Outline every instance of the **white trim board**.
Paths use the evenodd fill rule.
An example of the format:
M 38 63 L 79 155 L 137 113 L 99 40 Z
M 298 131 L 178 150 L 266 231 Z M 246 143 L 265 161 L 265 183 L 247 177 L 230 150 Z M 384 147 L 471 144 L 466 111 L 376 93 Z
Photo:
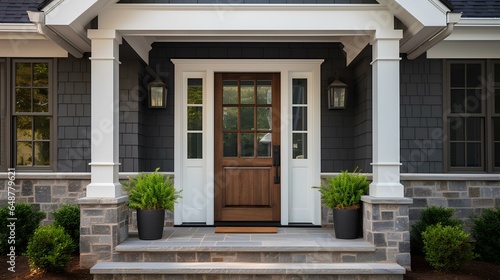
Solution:
M 320 66 L 323 60 L 316 60 L 240 59 L 172 59 L 175 70 L 175 136 L 174 140 L 175 152 L 174 172 L 175 185 L 183 190 L 183 199 L 177 203 L 174 213 L 174 224 L 179 224 L 191 222 L 201 222 L 210 225 L 214 225 L 214 142 L 213 138 L 214 124 L 214 72 L 279 72 L 281 76 L 281 113 L 282 117 L 281 138 L 281 175 L 282 179 L 281 200 L 281 222 L 284 226 L 291 222 L 306 222 L 319 225 L 321 220 L 319 193 L 310 187 L 320 184 Z M 308 116 L 309 158 L 303 160 L 292 159 L 290 150 L 292 140 L 290 123 L 291 115 L 291 88 L 292 79 L 301 77 L 309 80 L 308 86 L 310 105 Z M 185 95 L 188 78 L 203 78 L 203 159 L 187 159 L 186 134 L 186 113 L 187 99 Z M 301 194 L 306 196 L 306 213 L 296 220 L 292 210 L 295 206 L 294 201 L 299 201 L 305 197 L 297 198 L 293 196 L 298 188 L 302 188 Z M 294 185 L 292 168 L 303 164 L 303 185 Z

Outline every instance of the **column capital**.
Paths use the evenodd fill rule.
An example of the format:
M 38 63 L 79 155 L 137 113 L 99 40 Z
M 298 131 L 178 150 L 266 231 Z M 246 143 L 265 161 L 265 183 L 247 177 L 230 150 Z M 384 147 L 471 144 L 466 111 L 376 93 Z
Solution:
M 117 31 L 113 29 L 88 29 L 87 34 L 88 38 L 92 40 L 107 39 L 114 39 L 119 43 L 117 44 L 122 44 L 122 38 L 121 34 Z

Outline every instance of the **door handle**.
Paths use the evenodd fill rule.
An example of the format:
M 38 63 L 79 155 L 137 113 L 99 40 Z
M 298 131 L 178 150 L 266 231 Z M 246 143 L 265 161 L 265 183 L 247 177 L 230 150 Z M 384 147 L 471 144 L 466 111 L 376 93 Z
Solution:
M 274 184 L 280 184 L 279 168 L 280 166 L 280 145 L 273 145 L 273 166 L 275 166 L 275 171 Z

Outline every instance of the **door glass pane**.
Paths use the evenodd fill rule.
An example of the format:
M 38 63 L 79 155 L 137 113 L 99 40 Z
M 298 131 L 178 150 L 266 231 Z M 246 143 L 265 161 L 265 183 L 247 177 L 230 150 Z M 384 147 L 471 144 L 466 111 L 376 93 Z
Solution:
M 271 157 L 272 137 L 272 133 L 260 133 L 257 135 L 258 139 L 258 157 Z
M 243 130 L 253 130 L 254 128 L 254 107 L 242 107 L 241 110 L 240 129 Z
M 254 87 L 254 81 L 252 80 L 249 81 L 245 80 L 240 81 L 241 101 L 240 99 L 241 104 L 255 104 Z
M 450 103 L 451 109 L 451 113 L 464 113 L 465 111 L 465 90 L 461 89 L 455 89 L 451 90 L 451 98 Z
M 20 87 L 31 86 L 31 63 L 16 63 L 15 66 L 15 72 L 16 70 L 15 77 L 15 85 L 16 87 Z
M 241 133 L 240 145 L 241 149 L 241 157 L 253 157 L 254 155 L 254 147 L 255 139 L 254 141 L 255 134 L 253 133 Z
M 272 104 L 272 92 L 271 81 L 269 80 L 258 80 L 257 83 L 257 104 Z
M 188 158 L 191 159 L 201 159 L 202 157 L 202 133 L 188 133 Z
M 16 153 L 16 165 L 25 166 L 31 166 L 32 164 L 32 142 L 17 142 Z
M 307 129 L 307 107 L 293 107 L 292 114 L 293 112 L 293 123 L 292 130 L 295 131 L 306 131 Z
M 453 87 L 465 87 L 465 64 L 461 63 L 463 64 L 451 64 L 450 67 L 450 86 Z
M 237 146 L 238 140 L 237 133 L 223 133 L 223 156 L 226 157 L 237 157 L 238 155 Z
M 227 80 L 223 81 L 223 104 L 238 104 L 238 81 L 232 80 Z
M 224 107 L 223 110 L 223 130 L 237 130 L 238 128 L 238 108 L 236 107 Z
M 16 140 L 32 140 L 32 117 L 30 116 L 17 116 L 16 119 Z
M 471 87 L 480 87 L 481 85 L 481 78 L 482 80 L 481 73 L 481 64 L 467 64 L 467 69 L 466 73 L 467 77 L 467 82 L 466 86 L 470 88 Z
M 261 107 L 257 108 L 257 129 L 260 130 L 271 130 L 272 128 L 272 108 L 268 107 Z
M 48 117 L 33 117 L 35 123 L 34 128 L 35 140 L 50 140 L 50 118 Z
M 481 143 L 467 143 L 467 166 L 470 167 L 480 167 L 482 162 L 481 157 Z
M 464 141 L 465 139 L 465 133 L 464 118 L 452 118 L 451 117 L 449 126 L 450 128 L 450 140 L 453 141 Z
M 202 104 L 202 79 L 197 79 L 192 78 L 188 79 L 188 104 Z
M 48 93 L 48 89 L 44 88 L 37 88 L 33 89 L 33 112 L 48 112 L 49 110 Z
M 293 133 L 293 141 L 292 146 L 293 144 L 292 150 L 294 159 L 307 159 L 307 133 Z
M 34 63 L 33 66 L 33 86 L 38 87 L 48 87 L 49 82 L 48 75 L 48 63 Z
M 31 100 L 32 102 L 31 93 L 31 89 L 27 88 L 17 88 L 16 91 L 16 105 L 15 103 L 16 112 L 31 112 Z
M 190 107 L 192 106 L 188 107 L 188 130 L 202 130 L 202 107 Z
M 50 152 L 49 145 L 50 147 L 50 142 L 45 141 L 43 142 L 34 142 L 35 147 L 34 151 L 35 155 L 35 165 L 50 165 Z
M 468 90 L 467 91 L 467 113 L 481 113 L 482 111 L 482 106 L 481 95 L 482 91 L 479 89 L 470 89 Z
M 292 98 L 293 103 L 291 104 L 307 104 L 307 79 L 293 79 L 293 94 Z
M 482 128 L 482 119 L 480 118 L 467 118 L 466 122 L 467 122 L 466 128 L 467 130 L 467 141 L 481 141 L 482 139 L 482 134 L 481 136 Z
M 450 165 L 453 167 L 461 167 L 465 166 L 465 144 L 463 143 L 450 143 Z

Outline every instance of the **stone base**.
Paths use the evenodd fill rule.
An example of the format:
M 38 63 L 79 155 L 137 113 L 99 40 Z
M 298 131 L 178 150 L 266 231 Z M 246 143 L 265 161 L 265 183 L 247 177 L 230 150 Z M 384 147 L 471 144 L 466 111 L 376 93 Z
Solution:
M 110 261 L 115 247 L 128 237 L 128 195 L 116 198 L 83 198 L 78 201 L 81 211 L 80 238 L 80 266 L 84 268 L 90 268 L 100 261 Z
M 411 270 L 410 241 L 409 207 L 414 201 L 408 198 L 380 198 L 368 196 L 363 196 L 362 199 L 364 208 L 363 219 L 363 235 L 365 240 L 375 245 L 380 257 L 379 261 L 396 262 L 407 270 Z

